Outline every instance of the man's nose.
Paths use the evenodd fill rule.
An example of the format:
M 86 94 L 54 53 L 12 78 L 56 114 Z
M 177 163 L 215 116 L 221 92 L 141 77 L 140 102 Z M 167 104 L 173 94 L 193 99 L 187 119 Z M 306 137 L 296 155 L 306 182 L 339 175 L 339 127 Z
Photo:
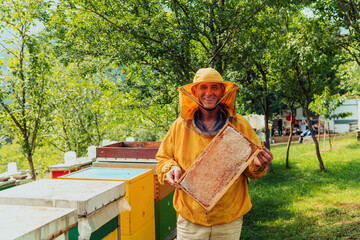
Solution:
M 213 92 L 211 88 L 207 88 L 205 92 L 208 96 L 209 95 L 213 94 Z

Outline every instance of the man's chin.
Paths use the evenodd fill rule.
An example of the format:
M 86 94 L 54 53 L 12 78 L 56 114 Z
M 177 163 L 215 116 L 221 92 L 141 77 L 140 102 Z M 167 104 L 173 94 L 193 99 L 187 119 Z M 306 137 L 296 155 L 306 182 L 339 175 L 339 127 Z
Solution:
M 215 107 L 216 105 L 216 103 L 211 103 L 205 104 L 207 103 L 204 104 L 203 102 L 203 106 L 206 108 L 209 108 L 210 109 Z
M 218 109 L 218 106 L 212 105 L 204 105 L 202 108 L 207 111 L 213 111 Z

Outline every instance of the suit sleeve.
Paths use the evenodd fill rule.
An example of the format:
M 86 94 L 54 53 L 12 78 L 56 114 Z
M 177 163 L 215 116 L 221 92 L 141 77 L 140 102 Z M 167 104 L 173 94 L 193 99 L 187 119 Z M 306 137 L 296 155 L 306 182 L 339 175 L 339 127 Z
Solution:
M 167 133 L 159 148 L 159 149 L 156 155 L 156 159 L 158 160 L 158 164 L 157 165 L 156 170 L 160 184 L 164 184 L 164 182 L 166 179 L 166 173 L 170 170 L 171 166 L 175 165 L 180 167 L 178 163 L 175 160 L 174 154 L 175 148 L 175 143 L 174 138 L 176 133 L 175 128 L 175 122 Z
M 241 125 L 238 125 L 240 130 L 242 133 L 256 144 L 260 146 L 261 145 L 260 141 L 249 123 L 246 119 L 241 116 L 238 116 L 238 120 L 240 124 Z M 265 175 L 267 171 L 267 167 L 260 167 L 256 166 L 251 163 L 244 172 L 247 177 L 251 179 L 256 179 L 260 178 Z

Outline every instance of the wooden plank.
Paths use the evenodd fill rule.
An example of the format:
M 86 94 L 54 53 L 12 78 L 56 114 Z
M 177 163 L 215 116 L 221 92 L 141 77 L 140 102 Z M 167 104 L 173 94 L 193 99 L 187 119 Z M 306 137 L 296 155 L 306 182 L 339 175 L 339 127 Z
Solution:
M 106 148 L 97 148 L 97 158 L 130 158 L 151 159 L 155 159 L 158 149 L 156 148 L 112 148 L 108 147 Z
M 156 155 L 161 142 L 119 142 L 116 143 L 97 148 L 96 150 L 97 154 L 97 158 L 126 158 L 155 159 Z

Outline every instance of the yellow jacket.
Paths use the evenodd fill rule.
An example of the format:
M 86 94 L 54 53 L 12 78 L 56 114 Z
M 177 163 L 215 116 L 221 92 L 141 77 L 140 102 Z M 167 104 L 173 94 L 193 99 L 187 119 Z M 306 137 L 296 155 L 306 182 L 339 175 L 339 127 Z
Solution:
M 254 179 L 262 177 L 266 172 L 266 168 L 260 168 L 251 164 L 244 172 L 233 184 L 210 212 L 207 213 L 199 204 L 183 191 L 176 189 L 174 195 L 173 204 L 176 211 L 183 217 L 191 222 L 207 226 L 228 223 L 245 214 L 251 209 L 251 203 L 247 188 L 247 178 Z M 184 172 L 188 169 L 192 163 L 211 141 L 214 136 L 203 135 L 198 132 L 194 126 L 191 120 L 186 121 L 179 117 L 173 124 L 164 139 L 155 158 L 159 161 L 156 169 L 160 183 L 163 183 L 166 179 L 166 174 L 170 169 L 172 165 L 178 165 Z M 238 114 L 233 117 L 230 117 L 229 120 L 240 132 L 251 139 L 255 143 L 260 145 L 260 142 L 252 128 L 245 118 Z
M 193 124 L 193 120 L 194 112 L 198 109 L 200 104 L 193 90 L 194 86 L 202 82 L 212 82 L 221 83 L 224 87 L 224 95 L 219 102 L 222 109 L 227 112 L 230 122 L 243 134 L 249 138 L 255 143 L 260 145 L 259 139 L 246 119 L 240 115 L 236 113 L 234 105 L 236 92 L 238 86 L 231 82 L 223 81 L 222 77 L 215 69 L 209 68 L 198 69 L 192 84 L 191 83 L 179 88 L 179 94 L 181 113 L 181 117 L 174 122 L 163 141 L 156 156 L 158 163 L 156 171 L 157 171 L 159 182 L 163 184 L 167 173 L 170 169 L 172 165 L 177 165 L 185 172 L 215 136 L 200 134 Z M 228 223 L 246 214 L 251 208 L 251 203 L 247 188 L 247 178 L 254 179 L 262 177 L 266 172 L 266 168 L 260 168 L 251 164 L 244 172 L 233 184 L 226 192 L 210 212 L 206 212 L 199 204 L 183 191 L 176 189 L 174 195 L 173 204 L 176 211 L 183 217 L 191 222 L 207 226 Z

